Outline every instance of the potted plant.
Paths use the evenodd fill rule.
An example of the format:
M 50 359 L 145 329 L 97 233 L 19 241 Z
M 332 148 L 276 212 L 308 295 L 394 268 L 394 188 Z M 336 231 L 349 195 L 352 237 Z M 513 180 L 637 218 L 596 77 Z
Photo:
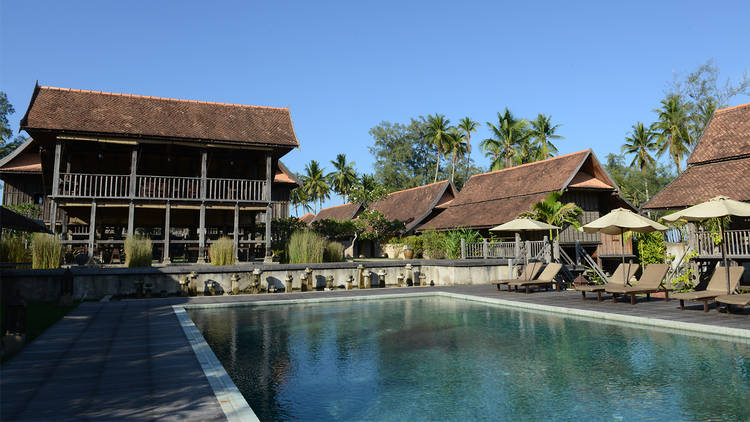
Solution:
M 408 245 L 404 245 L 403 247 L 403 251 L 404 259 L 409 260 L 413 259 L 414 255 L 414 251 L 413 248 Z

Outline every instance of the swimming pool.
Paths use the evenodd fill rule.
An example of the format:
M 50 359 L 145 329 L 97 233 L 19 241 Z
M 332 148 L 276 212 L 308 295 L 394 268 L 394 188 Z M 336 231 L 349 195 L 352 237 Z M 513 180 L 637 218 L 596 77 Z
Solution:
M 529 420 L 549 419 L 568 420 L 742 420 L 750 417 L 750 345 L 742 342 L 565 317 L 560 315 L 511 309 L 446 297 L 430 297 L 187 310 L 189 314 L 244 397 L 261 420 Z

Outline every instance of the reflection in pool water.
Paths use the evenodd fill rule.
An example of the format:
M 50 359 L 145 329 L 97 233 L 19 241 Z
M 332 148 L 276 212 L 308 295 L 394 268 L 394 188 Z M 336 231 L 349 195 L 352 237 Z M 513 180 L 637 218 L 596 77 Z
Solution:
M 189 310 L 191 317 L 260 420 L 541 420 L 750 420 L 750 346 L 746 344 L 507 309 L 442 297 L 430 297 L 371 301 Z

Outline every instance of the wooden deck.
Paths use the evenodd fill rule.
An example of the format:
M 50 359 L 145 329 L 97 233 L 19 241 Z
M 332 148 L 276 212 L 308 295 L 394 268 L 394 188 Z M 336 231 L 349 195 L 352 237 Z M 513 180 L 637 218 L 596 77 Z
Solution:
M 681 312 L 678 301 L 655 299 L 632 306 L 628 303 L 597 302 L 595 296 L 583 302 L 578 291 L 540 292 L 531 294 L 500 292 L 492 285 L 422 288 L 398 288 L 328 292 L 134 300 L 104 303 L 85 302 L 0 368 L 0 420 L 199 420 L 225 420 L 224 415 L 172 309 L 172 305 L 278 300 L 442 291 L 563 307 L 713 325 L 723 327 L 750 329 L 750 308 L 739 314 L 718 313 L 714 308 L 708 313 L 702 312 L 702 305 L 698 303 Z

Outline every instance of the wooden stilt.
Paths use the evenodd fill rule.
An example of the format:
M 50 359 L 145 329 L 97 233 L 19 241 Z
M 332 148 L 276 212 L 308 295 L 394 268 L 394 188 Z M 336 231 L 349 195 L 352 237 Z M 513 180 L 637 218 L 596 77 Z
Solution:
M 133 236 L 134 232 L 134 204 L 132 200 L 131 200 L 129 204 L 128 213 L 128 220 L 127 235 L 129 236 Z
M 200 206 L 199 217 L 199 246 L 197 263 L 205 263 L 205 235 L 206 231 L 205 224 L 205 212 L 206 214 L 205 202 L 202 202 Z
M 92 200 L 91 207 L 89 224 L 88 251 L 88 257 L 91 258 L 93 257 L 95 239 L 96 229 L 96 209 L 97 205 L 95 200 Z
M 235 260 L 235 264 L 239 263 L 239 212 L 240 212 L 238 203 L 235 203 L 234 212 L 233 240 L 234 244 Z
M 171 262 L 169 253 L 170 245 L 170 231 L 171 203 L 167 200 L 165 210 L 165 223 L 164 230 L 163 263 L 167 264 Z

